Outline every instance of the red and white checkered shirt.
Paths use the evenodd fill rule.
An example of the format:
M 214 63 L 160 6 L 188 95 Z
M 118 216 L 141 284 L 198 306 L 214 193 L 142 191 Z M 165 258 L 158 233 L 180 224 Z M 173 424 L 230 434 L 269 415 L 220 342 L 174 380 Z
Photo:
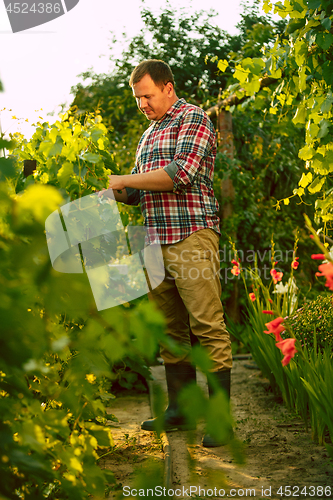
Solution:
M 128 196 L 128 204 L 134 205 L 140 203 L 146 227 L 156 229 L 161 244 L 172 244 L 184 239 L 197 230 L 211 228 L 220 234 L 218 212 L 219 206 L 214 194 L 213 186 L 214 163 L 216 155 L 216 134 L 211 121 L 205 112 L 200 108 L 187 102 L 183 99 L 179 99 L 160 120 L 152 122 L 141 138 L 137 149 L 135 166 L 131 174 L 144 173 L 157 169 L 164 168 L 173 180 L 174 187 L 172 192 L 156 192 L 131 189 L 127 188 Z

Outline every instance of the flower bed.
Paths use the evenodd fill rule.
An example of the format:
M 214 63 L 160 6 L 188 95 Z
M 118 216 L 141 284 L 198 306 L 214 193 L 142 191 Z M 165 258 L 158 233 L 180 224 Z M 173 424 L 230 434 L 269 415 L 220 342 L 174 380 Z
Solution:
M 332 352 L 333 338 L 332 330 L 333 320 L 332 298 L 320 296 L 314 301 L 297 310 L 297 287 L 293 275 L 299 265 L 296 255 L 297 247 L 297 238 L 296 238 L 290 276 L 286 286 L 282 282 L 283 274 L 275 269 L 274 255 L 272 256 L 271 283 L 266 287 L 255 270 L 246 270 L 250 275 L 252 292 L 248 293 L 248 326 L 242 334 L 232 333 L 247 345 L 264 376 L 269 379 L 273 391 L 280 393 L 286 405 L 302 417 L 307 426 L 310 422 L 313 440 L 325 445 L 329 454 L 333 459 L 333 448 L 331 444 L 333 440 L 333 387 L 330 383 L 333 379 L 333 356 Z M 318 277 L 326 277 L 326 286 L 333 291 L 333 264 L 326 248 L 320 245 L 324 253 L 315 255 L 315 259 L 328 259 L 319 266 Z M 239 263 L 237 267 L 247 289 L 246 279 L 235 249 L 235 262 Z M 316 242 L 320 244 L 318 237 Z

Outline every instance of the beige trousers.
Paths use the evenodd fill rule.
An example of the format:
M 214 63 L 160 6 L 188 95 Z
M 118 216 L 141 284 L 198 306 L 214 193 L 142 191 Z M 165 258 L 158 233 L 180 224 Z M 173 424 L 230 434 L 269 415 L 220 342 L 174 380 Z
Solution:
M 226 370 L 232 368 L 232 358 L 230 337 L 225 325 L 221 300 L 221 287 L 219 275 L 220 266 L 219 259 L 219 236 L 213 229 L 204 229 L 193 233 L 185 239 L 172 245 L 161 245 L 165 268 L 165 277 L 163 282 L 149 293 L 149 298 L 157 303 L 158 308 L 163 312 L 166 320 L 166 332 L 181 348 L 181 353 L 174 354 L 166 345 L 160 345 L 160 354 L 165 363 L 172 364 L 190 362 L 191 343 L 190 338 L 190 329 L 200 342 L 201 346 L 206 349 L 213 364 L 212 371 Z

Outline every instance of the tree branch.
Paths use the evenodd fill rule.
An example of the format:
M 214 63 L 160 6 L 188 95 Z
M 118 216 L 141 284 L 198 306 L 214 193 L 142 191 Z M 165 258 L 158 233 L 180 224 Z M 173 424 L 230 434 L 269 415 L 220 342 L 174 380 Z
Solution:
M 208 109 L 206 112 L 210 118 L 214 118 L 220 109 L 224 109 L 225 107 L 230 106 L 237 105 L 245 101 L 250 96 L 243 96 L 242 98 L 238 98 L 236 94 L 233 94 L 225 99 L 220 101 L 215 105 Z M 273 78 L 269 77 L 265 77 L 260 80 L 260 90 L 265 87 L 269 86 L 278 81 L 278 79 Z

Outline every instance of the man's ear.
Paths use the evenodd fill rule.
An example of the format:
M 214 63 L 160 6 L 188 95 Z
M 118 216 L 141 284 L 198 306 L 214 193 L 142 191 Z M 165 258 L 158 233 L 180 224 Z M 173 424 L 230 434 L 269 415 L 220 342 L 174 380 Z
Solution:
M 172 83 L 170 82 L 169 81 L 166 85 L 167 89 L 167 92 L 170 97 L 174 92 L 174 87 Z

